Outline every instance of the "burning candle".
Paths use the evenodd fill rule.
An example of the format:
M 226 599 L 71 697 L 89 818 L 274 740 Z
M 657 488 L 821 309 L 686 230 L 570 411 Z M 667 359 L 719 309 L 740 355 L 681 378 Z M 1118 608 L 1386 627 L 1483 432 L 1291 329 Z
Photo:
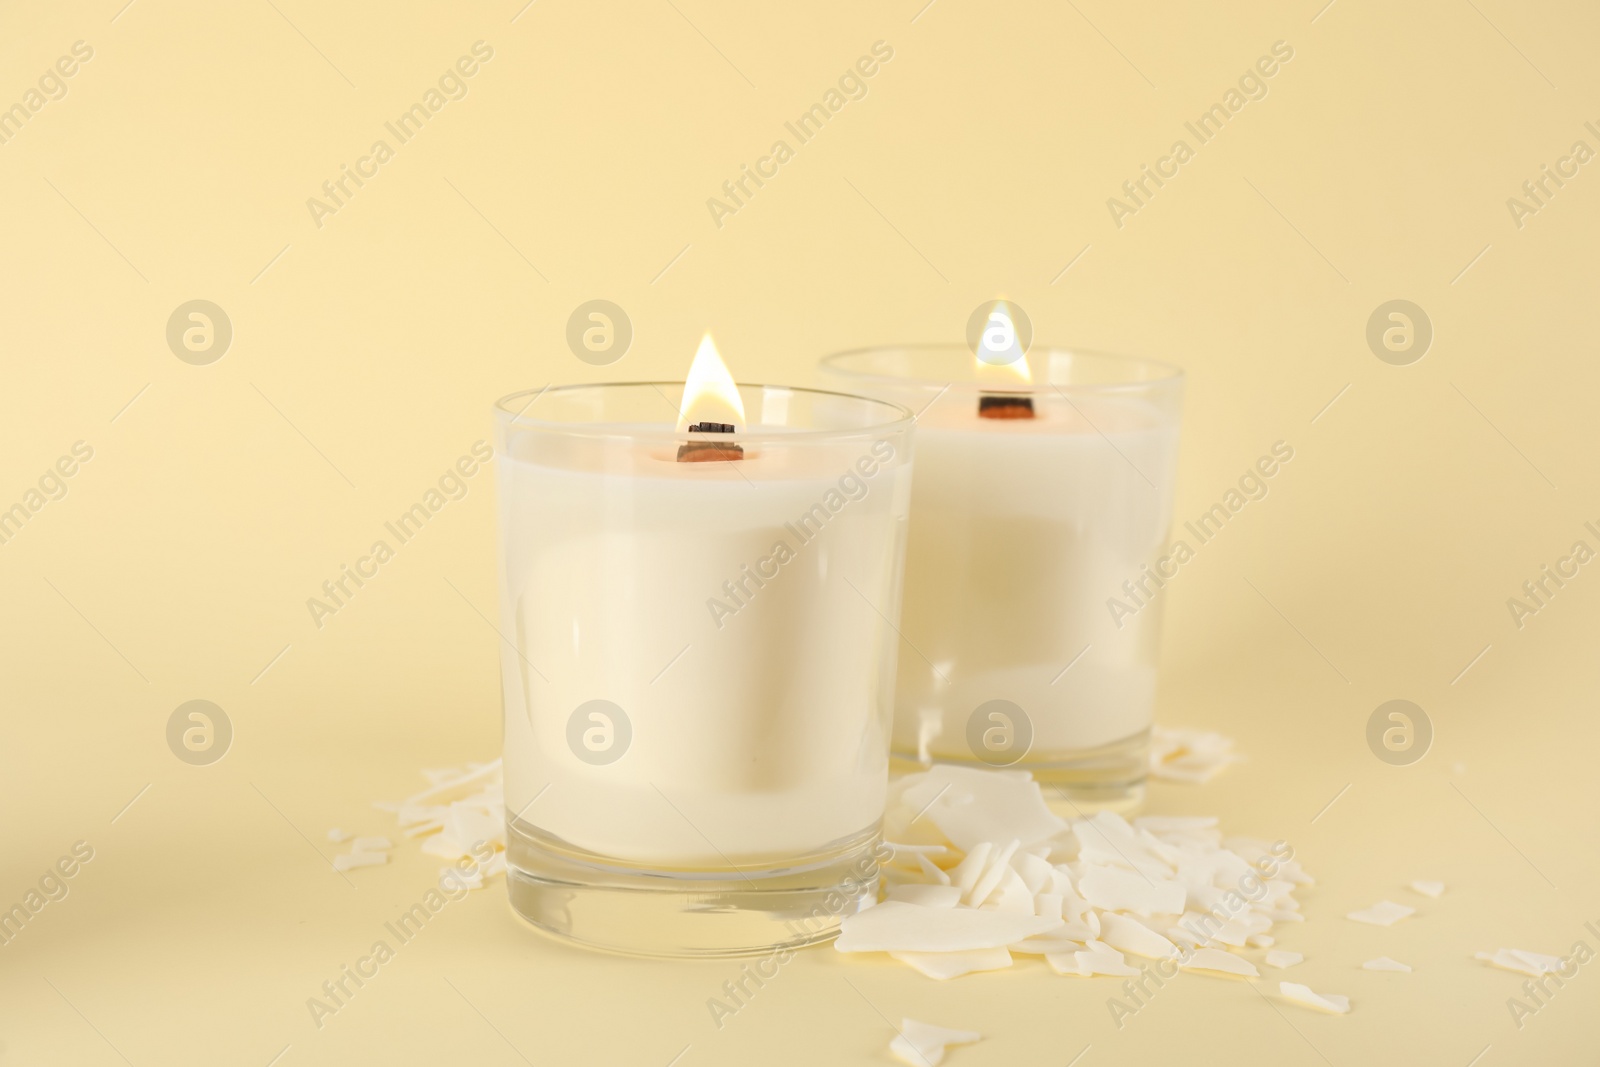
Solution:
M 1086 800 L 1122 804 L 1141 796 L 1156 692 L 1161 597 L 1154 597 L 1132 616 L 1112 614 L 1105 605 L 1160 552 L 1170 530 L 1183 374 L 1164 364 L 1072 350 L 1015 350 L 999 358 L 956 345 L 861 350 L 829 357 L 822 365 L 826 379 L 918 410 L 918 479 L 912 502 L 901 629 L 907 646 L 900 656 L 893 744 L 896 755 L 920 763 L 936 760 L 1024 767 Z
M 652 954 L 712 954 L 754 951 L 830 937 L 842 916 L 875 899 L 877 834 L 884 803 L 897 640 L 888 622 L 897 615 L 910 477 L 910 413 L 888 402 L 813 390 L 735 385 L 707 336 L 685 382 L 566 386 L 504 398 L 496 409 L 501 547 L 505 776 L 512 903 L 521 914 L 548 931 L 591 945 Z

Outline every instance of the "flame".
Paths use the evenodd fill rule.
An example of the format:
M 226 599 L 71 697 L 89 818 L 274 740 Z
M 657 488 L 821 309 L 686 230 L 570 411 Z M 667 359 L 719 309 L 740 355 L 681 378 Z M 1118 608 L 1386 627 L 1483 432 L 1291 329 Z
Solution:
M 977 350 L 979 381 L 1032 385 L 1032 375 L 1009 309 L 1004 301 L 996 303 L 980 336 Z
M 681 404 L 677 429 L 685 432 L 691 424 L 704 421 L 728 423 L 744 427 L 747 422 L 741 398 L 733 378 L 719 355 L 708 331 L 700 342 L 687 377 Z

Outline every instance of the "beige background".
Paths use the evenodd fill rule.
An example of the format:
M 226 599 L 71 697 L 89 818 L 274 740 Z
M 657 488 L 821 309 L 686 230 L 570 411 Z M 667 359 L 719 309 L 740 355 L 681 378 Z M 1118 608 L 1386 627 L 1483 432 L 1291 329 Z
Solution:
M 1600 120 L 1592 5 L 1471 0 L 1194 4 L 825 3 L 776 9 L 703 1 L 317 5 L 298 0 L 11 3 L 0 16 L 0 106 L 16 102 L 79 39 L 95 54 L 1 150 L 0 506 L 10 506 L 79 439 L 95 456 L 0 552 L 1 906 L 10 907 L 78 839 L 96 856 L 0 955 L 0 1064 L 620 1063 L 878 1063 L 901 1015 L 985 1032 L 954 1064 L 1156 1062 L 1512 1064 L 1593 1062 L 1600 964 L 1590 964 L 1519 1030 L 1505 1005 L 1522 981 L 1469 958 L 1502 945 L 1565 954 L 1600 915 L 1594 768 L 1600 565 L 1590 564 L 1519 631 L 1505 602 L 1600 520 L 1593 329 L 1600 166 L 1591 162 L 1519 230 L 1505 202 Z M 389 867 L 332 874 L 325 829 L 389 830 L 370 802 L 412 792 L 419 767 L 490 758 L 498 747 L 492 484 L 483 474 L 319 631 L 304 604 L 480 437 L 496 395 L 546 382 L 679 376 L 708 326 L 740 378 L 808 382 L 820 353 L 882 341 L 956 339 L 976 303 L 1003 293 L 1026 307 L 1041 339 L 1167 357 L 1190 371 L 1178 513 L 1198 514 L 1280 438 L 1296 458 L 1169 586 L 1161 719 L 1229 732 L 1252 758 L 1207 787 L 1154 789 L 1151 810 L 1221 814 L 1230 830 L 1289 840 L 1321 882 L 1280 943 L 1309 957 L 1290 977 L 1353 998 L 1352 1015 L 1325 1018 L 1275 1001 L 1276 971 L 1251 984 L 1184 975 L 1118 1031 L 1105 1008 L 1116 983 L 1054 978 L 1038 964 L 938 985 L 896 965 L 807 952 L 719 1032 L 704 1006 L 736 965 L 634 962 L 566 950 L 516 924 L 499 885 L 447 910 L 319 1031 L 304 1003 L 431 883 L 437 862 L 402 847 Z M 719 230 L 704 203 L 880 39 L 895 51 L 868 87 Z M 1280 39 L 1295 58 L 1120 230 L 1105 204 Z M 495 50 L 467 87 L 319 229 L 305 205 L 479 39 Z M 567 352 L 566 317 L 592 297 L 622 304 L 637 330 L 625 360 L 597 370 Z M 199 697 L 223 706 L 237 733 L 222 762 L 193 768 L 167 750 L 164 724 L 178 703 Z M 1437 734 L 1420 763 L 1390 767 L 1366 748 L 1367 716 L 1396 696 L 1423 706 Z M 1391 367 L 1366 347 L 1367 316 L 1393 297 L 1421 304 L 1437 335 L 1420 363 Z M 225 308 L 236 336 L 211 366 L 180 363 L 163 338 L 173 308 L 199 297 Z M 1420 915 L 1388 931 L 1350 923 L 1343 913 L 1385 897 L 1420 905 Z M 1413 963 L 1410 976 L 1358 970 L 1380 953 Z M 1452 887 L 1437 903 L 1402 888 L 1430 876 Z

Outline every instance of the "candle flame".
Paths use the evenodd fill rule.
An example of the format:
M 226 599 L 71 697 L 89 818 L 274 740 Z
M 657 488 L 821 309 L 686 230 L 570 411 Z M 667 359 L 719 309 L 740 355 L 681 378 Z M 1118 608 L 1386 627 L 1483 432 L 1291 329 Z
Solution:
M 1009 309 L 1004 301 L 996 303 L 980 336 L 976 353 L 979 380 L 998 384 L 1002 382 L 1032 384 L 1031 372 Z
M 691 424 L 706 421 L 745 426 L 747 422 L 741 398 L 734 380 L 720 356 L 708 331 L 702 338 L 688 373 L 681 404 L 677 429 L 681 432 L 687 430 Z

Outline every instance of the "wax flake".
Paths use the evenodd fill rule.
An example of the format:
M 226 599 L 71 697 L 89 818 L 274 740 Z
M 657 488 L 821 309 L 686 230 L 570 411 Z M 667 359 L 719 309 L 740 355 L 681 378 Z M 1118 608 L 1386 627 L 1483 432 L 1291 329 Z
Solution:
M 957 848 L 968 852 L 980 843 L 1016 839 L 1029 846 L 1066 830 L 1068 824 L 1049 810 L 1038 783 L 1026 772 L 988 771 L 949 765 L 937 765 L 928 771 L 909 776 L 899 784 L 898 806 L 912 810 L 906 822 L 928 820 Z M 906 839 L 911 835 L 894 834 L 896 840 Z
M 967 852 L 963 859 L 948 873 L 951 881 L 959 890 L 964 899 L 973 891 L 985 870 L 985 865 L 994 847 L 991 842 L 980 842 Z
M 1115 957 L 1104 954 L 1079 951 L 1073 954 L 1079 976 L 1091 977 L 1099 975 L 1117 977 L 1137 977 L 1140 973 L 1138 969 L 1126 963 L 1119 952 Z
M 1021 876 L 1013 869 L 1008 868 L 1003 877 L 999 891 L 991 896 L 984 906 L 1019 914 L 1032 916 L 1037 914 L 1034 896 L 1029 893 Z
M 1111 974 L 1118 977 L 1129 976 L 1139 973 L 1139 968 L 1130 964 L 1118 949 L 1113 949 L 1103 941 L 1085 941 L 1082 950 L 1074 953 L 1078 961 L 1078 969 L 1086 974 Z
M 1071 827 L 1078 846 L 1078 861 L 1104 866 L 1129 867 L 1151 881 L 1168 881 L 1174 876 L 1174 864 L 1182 853 L 1166 845 L 1148 830 L 1138 830 L 1114 813 L 1100 812 L 1087 819 L 1076 821 Z
M 984 868 L 964 902 L 974 907 L 982 906 L 1000 885 L 1005 876 L 1011 869 L 1009 865 L 1012 856 L 1020 846 L 1020 841 L 1014 839 L 992 855 L 985 864 Z
M 1062 926 L 1054 932 L 1057 936 L 1078 940 L 1086 941 L 1098 938 L 1101 932 L 1101 924 L 1099 914 L 1091 911 L 1085 914 L 1082 920 L 1075 921 L 1069 920 L 1064 922 Z
M 440 868 L 438 883 L 444 889 L 454 889 L 464 885 L 468 888 L 476 890 L 484 887 L 484 871 L 480 868 L 475 868 L 470 871 L 465 871 L 453 866 Z
M 1084 949 L 1084 942 L 1060 937 L 1057 930 L 1051 934 L 1025 939 L 1007 946 L 1011 952 L 1027 955 L 1069 954 Z
M 921 873 L 940 885 L 945 886 L 951 886 L 951 879 L 949 874 L 932 863 L 927 856 L 919 853 L 916 857 L 916 861 Z M 959 889 L 956 895 L 959 899 Z
M 1280 876 L 1294 885 L 1303 886 L 1310 886 L 1315 884 L 1315 879 L 1305 872 L 1296 861 L 1286 860 L 1280 868 Z
M 912 967 L 928 977 L 940 980 L 945 980 L 976 972 L 1003 969 L 1011 966 L 1013 962 L 1010 952 L 1003 947 L 957 952 L 940 952 L 934 953 L 899 951 L 890 951 L 889 956 Z
M 1305 956 L 1301 953 L 1288 950 L 1274 949 L 1266 953 L 1265 962 L 1270 966 L 1281 969 L 1285 969 L 1303 962 Z
M 1085 944 L 1085 948 L 1071 953 L 1046 953 L 1046 960 L 1058 974 L 1086 977 L 1101 975 L 1119 977 L 1137 977 L 1141 971 L 1127 963 L 1122 953 L 1101 942 L 1091 940 Z
M 1379 971 L 1389 971 L 1410 973 L 1413 969 L 1408 965 L 1385 956 L 1366 961 L 1362 966 L 1364 970 Z
M 505 847 L 505 821 L 502 813 L 498 818 L 483 806 L 471 801 L 452 802 L 444 821 L 443 831 L 458 841 L 474 844 L 482 842 Z
M 1217 733 L 1195 730 L 1158 727 L 1152 728 L 1149 761 L 1150 774 L 1157 778 L 1194 784 L 1202 784 L 1233 763 L 1244 758 L 1233 751 L 1234 741 Z
M 1176 955 L 1178 951 L 1177 946 L 1165 937 L 1132 918 L 1109 912 L 1102 917 L 1101 941 L 1113 948 L 1145 957 L 1158 959 Z
M 352 835 L 348 832 L 338 828 L 332 828 L 327 831 L 327 840 L 333 843 L 342 843 L 350 839 Z
M 1065 821 L 1049 811 L 1038 786 L 1025 771 L 939 767 L 891 783 L 884 823 L 892 847 L 886 901 L 844 918 L 835 949 L 845 952 L 885 951 L 918 969 L 941 978 L 1039 955 L 1059 975 L 1135 978 L 1144 972 L 1124 955 L 1175 959 L 1195 972 L 1257 977 L 1254 963 L 1217 946 L 1272 948 L 1275 923 L 1305 921 L 1293 894 L 1313 881 L 1278 843 L 1224 835 L 1210 816 L 1141 816 L 1132 823 L 1108 811 Z
M 1183 910 L 1186 897 L 1185 887 L 1179 882 L 1152 879 L 1141 873 L 1112 867 L 1092 867 L 1080 878 L 1078 888 L 1089 903 L 1103 910 L 1130 911 L 1145 915 L 1156 913 L 1178 913 Z
M 1211 948 L 1198 948 L 1179 964 L 1182 969 L 1188 971 L 1216 972 L 1248 977 L 1258 977 L 1259 971 L 1248 960 L 1221 949 Z
M 1246 946 L 1253 932 L 1247 924 L 1237 920 L 1229 920 L 1217 928 L 1211 935 L 1212 939 L 1230 947 L 1241 948 Z
M 1368 908 L 1348 913 L 1347 918 L 1359 922 L 1372 925 L 1389 926 L 1415 913 L 1415 908 L 1384 900 Z
M 1311 1008 L 1337 1014 L 1347 1014 L 1350 1009 L 1348 997 L 1335 994 L 1320 994 L 1301 984 L 1289 982 L 1280 982 L 1280 991 L 1287 1000 Z
M 406 839 L 421 839 L 421 851 L 426 855 L 457 862 L 470 861 L 464 869 L 459 865 L 440 869 L 441 884 L 481 889 L 486 879 L 505 872 L 505 830 L 506 814 L 501 763 L 499 759 L 484 763 L 469 763 L 465 767 L 424 769 L 425 789 L 399 802 L 375 802 L 374 807 L 395 814 Z M 353 851 L 380 854 L 393 846 L 387 837 L 363 837 L 353 842 Z M 485 849 L 492 850 L 491 859 L 483 860 Z
M 1048 891 L 1054 884 L 1055 871 L 1047 859 L 1033 852 L 1025 852 L 1017 857 L 1014 866 L 1018 872 L 1028 893 L 1033 896 Z
M 457 776 L 434 784 L 400 803 L 398 813 L 402 826 L 407 826 L 446 815 L 451 802 L 477 796 L 487 807 L 501 792 L 501 761 L 497 759 L 488 764 L 473 765 Z M 504 811 L 503 799 L 499 799 L 500 809 Z
M 1193 932 L 1181 926 L 1171 925 L 1165 929 L 1164 934 L 1178 946 L 1191 949 L 1199 946 L 1203 943 Z
M 1440 898 L 1445 890 L 1445 884 L 1440 881 L 1433 881 L 1419 880 L 1410 882 L 1409 887 L 1417 893 L 1436 899 Z
M 1474 954 L 1476 958 L 1499 968 L 1536 977 L 1559 970 L 1562 962 L 1559 957 L 1536 953 L 1523 950 L 1502 948 L 1493 953 L 1481 952 Z
M 361 867 L 384 865 L 389 861 L 386 853 L 346 853 L 337 855 L 332 859 L 335 870 L 343 872 Z
M 937 1067 L 942 1061 L 949 1045 L 973 1044 L 983 1039 L 978 1032 L 948 1029 L 904 1017 L 897 1035 L 890 1043 L 890 1051 L 893 1056 L 911 1067 Z

